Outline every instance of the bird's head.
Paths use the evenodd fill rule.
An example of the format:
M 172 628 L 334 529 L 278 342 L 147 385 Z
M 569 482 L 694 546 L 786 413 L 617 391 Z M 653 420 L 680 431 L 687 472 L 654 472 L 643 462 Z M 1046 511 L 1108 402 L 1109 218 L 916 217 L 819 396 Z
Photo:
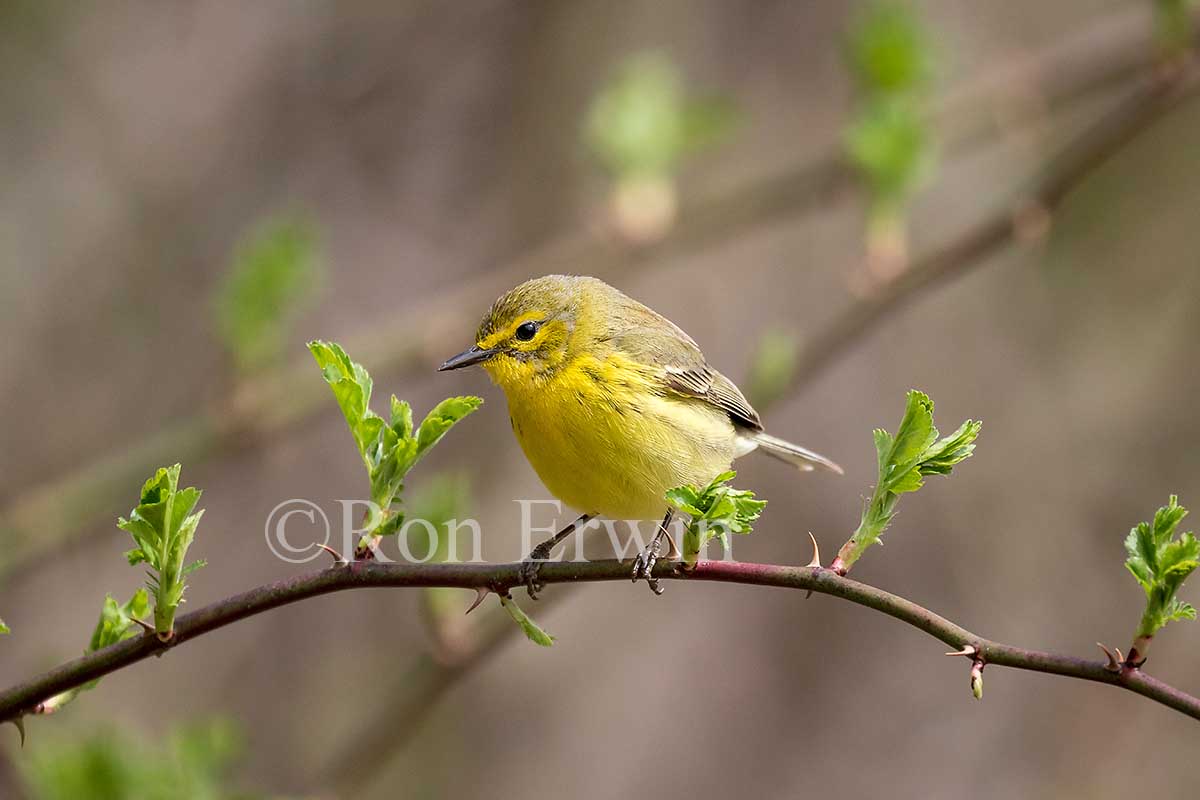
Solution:
M 586 327 L 590 309 L 604 289 L 612 290 L 599 280 L 585 277 L 550 275 L 524 282 L 497 299 L 480 323 L 473 346 L 444 362 L 438 370 L 451 370 L 479 364 L 484 367 L 495 382 L 503 387 L 524 385 L 549 376 L 565 363 L 582 327 Z

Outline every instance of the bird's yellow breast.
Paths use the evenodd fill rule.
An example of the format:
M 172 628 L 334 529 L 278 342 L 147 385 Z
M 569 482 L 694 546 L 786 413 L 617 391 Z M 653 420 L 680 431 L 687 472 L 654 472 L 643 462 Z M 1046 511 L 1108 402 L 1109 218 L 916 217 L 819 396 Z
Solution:
M 646 368 L 614 352 L 602 358 L 582 354 L 540 380 L 505 380 L 509 376 L 493 374 L 507 395 L 513 430 L 527 457 L 547 489 L 566 504 L 582 512 L 597 513 L 615 519 L 658 520 L 668 507 L 663 495 L 668 489 L 687 483 L 703 485 L 728 468 L 734 456 L 736 435 L 727 414 L 705 403 L 660 391 Z

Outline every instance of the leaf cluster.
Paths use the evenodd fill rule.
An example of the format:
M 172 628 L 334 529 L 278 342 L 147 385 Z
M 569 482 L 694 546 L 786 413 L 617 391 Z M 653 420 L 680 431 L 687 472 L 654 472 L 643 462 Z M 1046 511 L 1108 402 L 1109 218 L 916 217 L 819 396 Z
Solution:
M 149 597 L 146 588 L 141 588 L 136 591 L 128 602 L 123 605 L 119 604 L 110 594 L 106 596 L 99 618 L 84 654 L 97 651 L 138 634 L 142 630 L 135 621 L 145 619 L 150 611 Z M 80 692 L 91 690 L 97 686 L 100 679 L 96 679 L 54 697 L 44 703 L 47 709 L 56 710 L 73 700 Z
M 971 456 L 982 422 L 967 419 L 953 434 L 941 439 L 933 421 L 934 404 L 926 394 L 912 389 L 908 394 L 905 413 L 894 436 L 884 429 L 874 430 L 874 440 L 877 453 L 878 479 L 870 500 L 864 508 L 859 528 L 840 554 L 847 567 L 860 557 L 867 547 L 877 542 L 894 517 L 899 495 L 920 490 L 927 475 L 949 475 L 955 466 Z
M 401 497 L 406 475 L 416 464 L 446 433 L 453 425 L 477 409 L 483 403 L 481 398 L 469 396 L 447 398 L 434 407 L 414 430 L 412 407 L 392 394 L 390 401 L 390 416 L 385 420 L 369 408 L 373 383 L 366 370 L 351 359 L 338 344 L 312 340 L 308 346 L 341 408 L 369 476 L 370 498 L 381 510 L 382 517 L 370 534 L 378 536 L 394 534 L 404 521 Z
M 179 489 L 180 464 L 159 469 L 143 486 L 138 504 L 130 513 L 129 519 L 119 518 L 117 526 L 130 534 L 137 546 L 125 554 L 130 565 L 145 563 L 149 566 L 147 585 L 154 597 L 155 629 L 161 638 L 172 634 L 175 613 L 183 598 L 186 577 L 206 563 L 199 560 L 185 565 L 187 552 L 191 545 L 203 511 L 192 512 L 201 495 L 201 491 L 193 487 Z
M 1128 554 L 1125 565 L 1145 592 L 1146 607 L 1136 635 L 1140 637 L 1151 637 L 1170 621 L 1196 618 L 1196 608 L 1175 597 L 1185 580 L 1200 564 L 1200 541 L 1190 532 L 1176 533 L 1179 525 L 1188 512 L 1186 508 L 1179 505 L 1176 495 L 1171 495 L 1167 505 L 1159 508 L 1151 522 L 1142 522 L 1131 529 L 1125 541 L 1125 547 Z
M 749 534 L 766 504 L 766 500 L 756 500 L 753 491 L 735 489 L 728 484 L 737 474 L 731 470 L 719 474 L 706 487 L 687 485 L 667 490 L 665 497 L 670 505 L 688 514 L 690 519 L 684 537 L 684 558 L 687 563 L 694 562 L 700 551 L 708 541 L 715 537 L 719 538 L 725 548 L 729 547 L 728 534 Z

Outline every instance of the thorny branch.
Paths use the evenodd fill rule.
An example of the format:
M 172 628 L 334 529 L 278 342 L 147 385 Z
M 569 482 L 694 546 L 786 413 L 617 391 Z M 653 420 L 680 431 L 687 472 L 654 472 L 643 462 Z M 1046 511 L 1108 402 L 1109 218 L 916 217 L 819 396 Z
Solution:
M 393 587 L 442 587 L 489 590 L 501 594 L 521 584 L 520 564 L 387 564 L 359 561 L 261 586 L 177 618 L 174 638 L 169 644 L 147 634 L 92 652 L 0 693 L 0 720 L 17 720 L 24 714 L 38 713 L 40 704 L 56 695 L 166 651 L 212 631 L 281 606 L 325 594 L 354 589 Z M 1022 648 L 988 640 L 907 599 L 839 575 L 822 567 L 797 567 L 735 562 L 701 562 L 692 570 L 683 570 L 677 562 L 659 561 L 652 574 L 659 580 L 707 581 L 787 588 L 830 595 L 876 610 L 915 627 L 954 648 L 972 648 L 973 664 L 981 671 L 984 663 L 1076 678 L 1117 686 L 1200 720 L 1200 699 L 1148 675 L 1140 669 L 1122 665 L 1114 670 L 1108 663 Z M 551 562 L 544 565 L 538 577 L 544 584 L 629 581 L 630 563 L 616 559 L 592 562 Z

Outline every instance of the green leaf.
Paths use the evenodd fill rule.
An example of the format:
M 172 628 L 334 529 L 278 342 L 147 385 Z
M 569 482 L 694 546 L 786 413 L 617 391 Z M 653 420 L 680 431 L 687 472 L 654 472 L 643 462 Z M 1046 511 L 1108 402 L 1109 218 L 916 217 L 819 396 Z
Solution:
M 118 527 L 130 534 L 137 546 L 125 554 L 130 565 L 146 563 L 150 568 L 147 584 L 154 594 L 155 629 L 162 637 L 171 634 L 176 608 L 181 603 L 185 588 L 184 578 L 197 568 L 198 564 L 185 567 L 187 552 L 191 545 L 203 511 L 192 512 L 201 495 L 200 491 L 192 487 L 179 490 L 180 464 L 158 470 L 143 486 L 139 503 L 130 513 L 129 518 L 118 518 Z
M 967 420 L 951 435 L 935 443 L 922 454 L 920 461 L 920 470 L 923 475 L 945 475 L 950 473 L 954 466 L 971 456 L 975 447 L 974 443 L 981 429 L 982 423 L 978 421 Z
M 751 491 L 735 489 L 728 484 L 737 474 L 731 470 L 718 475 L 704 488 L 688 485 L 672 488 L 666 492 L 665 498 L 670 505 L 688 514 L 690 519 L 684 535 L 683 556 L 686 563 L 694 563 L 706 543 L 715 537 L 720 538 L 723 544 L 728 548 L 728 534 L 749 534 L 766 504 L 765 500 L 757 500 Z
M 450 397 L 437 405 L 422 421 L 417 436 L 417 458 L 419 458 L 440 440 L 453 425 L 476 410 L 483 402 L 481 398 L 472 396 Z
M 413 427 L 413 417 L 410 405 L 406 402 L 400 400 L 393 394 L 391 398 L 390 425 L 399 440 L 411 438 Z
M 1131 529 L 1125 540 L 1125 548 L 1127 552 L 1126 567 L 1141 587 L 1146 597 L 1146 606 L 1136 634 L 1138 638 L 1149 638 L 1170 621 L 1195 618 L 1195 609 L 1175 596 L 1192 572 L 1200 565 L 1200 541 L 1190 532 L 1178 533 L 1177 529 L 1187 513 L 1186 509 L 1178 504 L 1177 496 L 1171 495 L 1167 505 L 1159 508 L 1151 522 L 1141 522 Z
M 135 628 L 134 620 L 146 617 L 150 610 L 149 596 L 145 588 L 137 590 L 131 599 L 125 605 L 119 605 L 111 595 L 106 596 L 99 619 L 90 640 L 87 652 L 96 651 L 136 634 L 141 628 Z
M 280 218 L 268 221 L 256 227 L 236 249 L 232 263 L 216 294 L 215 307 L 218 331 L 224 344 L 242 371 L 250 371 L 277 360 L 284 348 L 290 323 L 310 304 L 320 279 L 321 268 L 315 232 L 311 224 L 301 218 Z
M 11 633 L 11 629 L 6 625 L 2 619 L 0 619 L 0 634 L 6 635 Z
M 341 409 L 365 463 L 370 466 L 366 454 L 368 446 L 378 435 L 378 428 L 371 422 L 379 418 L 368 410 L 373 384 L 368 372 L 359 364 L 353 362 L 339 345 L 318 340 L 308 342 L 308 348 L 321 368 L 324 379 L 330 386 Z
M 520 608 L 512 597 L 508 595 L 500 595 L 501 605 L 506 609 L 510 616 L 522 629 L 529 640 L 543 647 L 553 646 L 554 638 L 539 626 Z
M 142 629 L 134 620 L 144 620 L 150 612 L 150 599 L 145 588 L 137 590 L 128 602 L 121 606 L 110 594 L 106 596 L 99 618 L 84 654 L 94 652 L 140 634 Z M 91 690 L 99 684 L 99 678 L 51 698 L 43 703 L 48 710 L 58 710 L 76 698 L 81 692 Z
M 876 544 L 893 519 L 899 495 L 920 490 L 927 475 L 949 475 L 955 466 L 972 455 L 982 422 L 966 420 L 953 434 L 941 439 L 933 421 L 934 404 L 926 394 L 916 390 L 908 392 L 905 412 L 894 437 L 882 428 L 872 432 L 877 455 L 878 478 L 870 499 L 863 511 L 859 527 L 849 541 L 840 550 L 838 556 L 847 570 L 872 544 Z
M 908 393 L 906 410 L 896 434 L 893 438 L 891 449 L 887 457 L 888 462 L 896 467 L 903 466 L 916 461 L 936 439 L 938 433 L 933 424 L 933 403 L 924 393 L 913 390 Z

